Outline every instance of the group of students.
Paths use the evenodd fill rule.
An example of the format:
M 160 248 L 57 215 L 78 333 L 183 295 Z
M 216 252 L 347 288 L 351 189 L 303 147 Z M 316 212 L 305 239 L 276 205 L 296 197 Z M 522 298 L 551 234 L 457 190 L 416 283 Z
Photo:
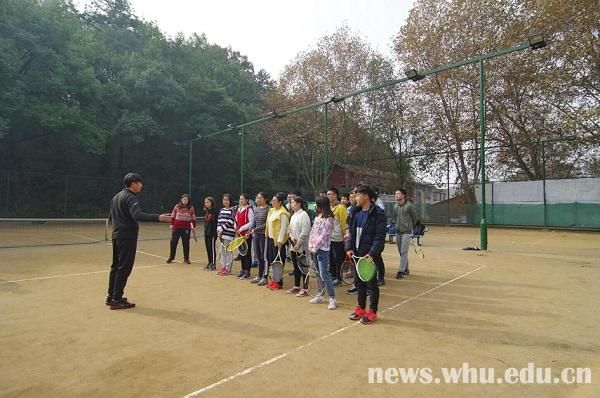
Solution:
M 364 183 L 340 198 L 338 190 L 334 187 L 322 192 L 316 200 L 314 216 L 307 208 L 307 203 L 298 192 L 286 194 L 281 191 L 270 198 L 265 192 L 259 192 L 255 198 L 255 206 L 251 203 L 249 195 L 241 193 L 238 206 L 234 206 L 232 196 L 226 193 L 222 198 L 222 207 L 218 209 L 214 197 L 207 197 L 204 201 L 204 236 L 208 260 L 205 270 L 216 271 L 219 276 L 231 275 L 233 256 L 226 255 L 227 246 L 235 237 L 244 236 L 248 241 L 248 250 L 238 256 L 242 266 L 237 278 L 274 290 L 283 289 L 283 281 L 268 281 L 269 267 L 277 257 L 284 262 L 288 259 L 292 261 L 294 285 L 286 292 L 300 297 L 309 297 L 308 280 L 304 276 L 297 261 L 300 255 L 312 256 L 329 298 L 328 309 L 336 310 L 335 287 L 341 284 L 340 268 L 345 259 L 354 256 L 370 256 L 377 266 L 377 277 L 366 283 L 356 277 L 354 286 L 347 290 L 348 295 L 358 293 L 358 304 L 350 316 L 351 320 L 358 320 L 366 324 L 374 322 L 377 318 L 379 295 L 379 286 L 384 284 L 385 266 L 382 257 L 387 230 L 385 210 L 376 189 Z M 178 241 L 182 238 L 185 263 L 189 263 L 189 240 L 196 227 L 196 215 L 187 195 L 183 195 L 171 214 L 172 239 L 167 263 L 173 262 Z M 401 265 L 396 277 L 401 278 L 408 273 L 407 248 L 404 237 L 405 227 L 412 227 L 413 221 L 403 222 L 399 219 L 398 230 Z M 405 196 L 401 189 L 395 193 L 401 215 L 409 202 L 398 201 L 399 194 Z M 325 302 L 323 295 L 311 298 L 310 303 L 317 304 Z M 217 267 L 217 251 L 222 250 L 221 267 Z M 255 265 L 258 269 L 257 275 L 252 279 L 251 270 Z M 414 214 L 414 208 L 408 207 L 409 216 Z M 366 305 L 367 296 L 371 297 L 368 311 Z
M 263 191 L 256 196 L 256 207 L 250 203 L 248 195 L 242 193 L 238 206 L 234 208 L 231 195 L 223 195 L 223 207 L 218 211 L 214 198 L 209 197 L 204 200 L 205 240 L 209 261 L 205 270 L 216 270 L 216 243 L 220 240 L 222 251 L 235 236 L 245 236 L 253 241 L 248 250 L 241 258 L 242 268 L 238 278 L 249 279 L 253 261 L 258 265 L 258 274 L 251 282 L 277 291 L 283 287 L 283 281 L 268 283 L 269 265 L 278 257 L 285 261 L 287 246 L 294 266 L 294 286 L 287 291 L 299 297 L 308 297 L 307 285 L 298 266 L 298 255 L 303 254 L 313 256 L 329 296 L 329 309 L 336 309 L 334 285 L 339 284 L 341 263 L 345 256 L 369 257 L 383 265 L 381 257 L 386 238 L 386 218 L 384 209 L 375 189 L 368 185 L 360 185 L 339 201 L 339 192 L 334 188 L 322 193 L 316 201 L 316 211 L 313 223 L 307 211 L 306 202 L 298 193 L 288 195 L 286 204 L 286 195 L 281 192 L 271 197 L 271 207 L 267 205 L 268 197 Z M 112 260 L 105 304 L 112 310 L 132 309 L 136 306 L 124 296 L 124 290 L 134 265 L 139 228 L 138 221 L 170 222 L 172 234 L 168 264 L 174 260 L 178 241 L 183 240 L 184 262 L 190 264 L 189 241 L 196 228 L 196 215 L 188 195 L 183 195 L 171 214 L 150 214 L 142 211 L 137 195 L 143 189 L 143 178 L 137 173 L 128 173 L 123 180 L 124 187 L 111 201 L 108 220 L 112 227 Z M 367 324 L 376 321 L 379 297 L 379 286 L 383 281 L 383 271 L 378 269 L 379 277 L 366 282 L 355 276 L 355 287 L 347 293 L 358 292 L 358 303 L 349 318 Z M 409 234 L 416 221 L 414 207 L 406 199 L 406 192 L 400 189 L 396 193 L 397 236 L 401 257 L 400 274 L 408 271 L 406 240 L 403 235 Z M 218 274 L 223 276 L 231 274 L 231 260 L 220 268 Z M 323 302 L 323 297 L 317 296 L 309 301 L 315 304 Z M 370 294 L 370 303 L 368 311 L 365 302 Z

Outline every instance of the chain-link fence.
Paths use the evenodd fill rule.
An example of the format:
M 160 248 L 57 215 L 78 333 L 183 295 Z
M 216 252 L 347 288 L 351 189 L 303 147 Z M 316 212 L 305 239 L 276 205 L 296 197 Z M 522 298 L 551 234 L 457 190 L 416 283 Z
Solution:
M 533 181 L 507 181 L 487 182 L 486 187 L 486 220 L 489 225 L 506 225 L 519 226 L 600 229 L 600 178 L 589 178 L 564 179 Z M 475 195 L 474 201 L 462 190 L 460 185 L 452 184 L 448 187 L 443 185 L 414 184 L 407 188 L 409 199 L 415 204 L 420 220 L 425 223 L 479 225 L 481 220 L 481 187 L 478 183 L 471 188 Z M 383 195 L 388 217 L 393 218 L 394 195 Z
M 4 170 L 0 172 L 0 217 L 5 218 L 107 218 L 111 198 L 123 187 L 122 179 L 118 178 L 112 178 L 66 175 L 46 173 L 8 171 Z M 146 178 L 143 190 L 139 195 L 143 210 L 147 212 L 158 213 L 170 212 L 182 194 L 188 191 L 187 184 L 174 182 L 156 181 Z M 199 194 L 207 188 L 197 186 L 191 188 Z M 194 201 L 195 206 L 201 206 L 200 195 Z

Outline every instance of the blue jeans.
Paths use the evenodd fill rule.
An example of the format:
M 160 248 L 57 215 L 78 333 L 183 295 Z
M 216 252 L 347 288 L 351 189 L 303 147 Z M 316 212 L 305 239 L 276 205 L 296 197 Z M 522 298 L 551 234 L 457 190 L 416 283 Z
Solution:
M 330 273 L 328 268 L 329 264 L 329 251 L 325 251 L 319 249 L 314 256 L 314 260 L 318 267 L 319 273 L 323 282 L 324 283 L 330 298 L 335 298 L 335 292 Z

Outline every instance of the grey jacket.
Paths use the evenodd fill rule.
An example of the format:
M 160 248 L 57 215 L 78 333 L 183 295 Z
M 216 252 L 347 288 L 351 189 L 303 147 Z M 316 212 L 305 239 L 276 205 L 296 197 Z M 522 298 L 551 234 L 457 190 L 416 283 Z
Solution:
M 417 216 L 415 208 L 413 204 L 407 201 L 401 205 L 397 202 L 394 206 L 394 211 L 396 219 L 396 232 L 399 234 L 411 234 L 414 226 L 417 220 Z

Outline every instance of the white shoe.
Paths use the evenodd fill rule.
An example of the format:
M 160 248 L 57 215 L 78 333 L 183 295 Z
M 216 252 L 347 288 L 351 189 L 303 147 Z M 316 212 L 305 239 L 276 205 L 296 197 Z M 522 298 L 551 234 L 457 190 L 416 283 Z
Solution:
M 322 296 L 317 296 L 313 298 L 308 302 L 311 304 L 319 304 L 324 302 L 322 301 L 324 301 Z
M 329 301 L 328 309 L 331 310 L 335 310 L 337 307 L 335 298 L 330 298 Z

